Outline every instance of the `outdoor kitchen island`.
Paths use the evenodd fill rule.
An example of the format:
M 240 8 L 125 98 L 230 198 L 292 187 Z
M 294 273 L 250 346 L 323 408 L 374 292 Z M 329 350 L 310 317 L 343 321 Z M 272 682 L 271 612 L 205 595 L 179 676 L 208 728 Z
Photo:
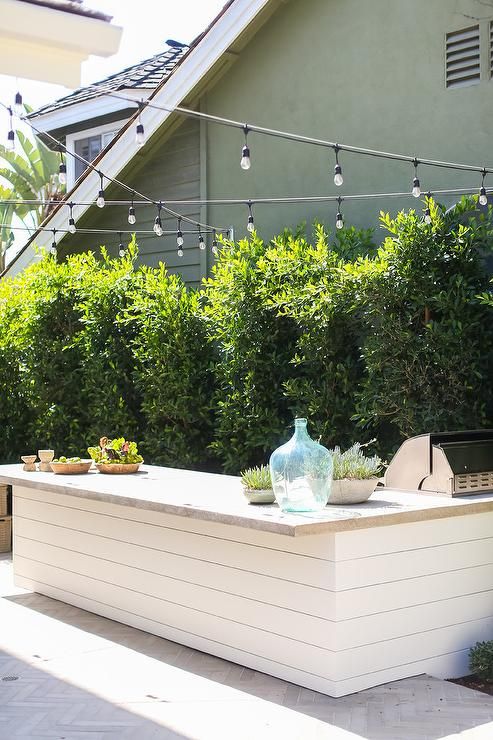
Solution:
M 21 464 L 0 466 L 0 482 L 13 485 L 15 579 L 18 585 L 177 642 L 336 697 L 396 679 L 424 673 L 444 678 L 468 674 L 468 648 L 478 640 L 491 639 L 493 632 L 493 494 L 483 494 L 455 499 L 379 489 L 366 504 L 345 507 L 329 506 L 321 514 L 284 515 L 276 505 L 252 506 L 245 501 L 238 478 L 147 466 L 135 475 L 103 475 L 97 472 L 74 476 L 23 472 Z

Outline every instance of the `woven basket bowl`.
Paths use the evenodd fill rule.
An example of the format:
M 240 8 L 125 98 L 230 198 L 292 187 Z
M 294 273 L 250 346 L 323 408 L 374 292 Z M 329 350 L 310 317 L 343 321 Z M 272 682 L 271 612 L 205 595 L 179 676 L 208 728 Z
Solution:
M 11 549 L 11 516 L 0 518 L 0 553 L 9 552 Z
M 54 474 L 71 475 L 84 474 L 89 472 L 92 464 L 91 460 L 87 461 L 83 461 L 76 463 L 50 463 L 50 466 Z
M 8 489 L 6 485 L 0 485 L 0 517 L 7 516 L 7 493 Z
M 96 466 L 100 473 L 107 474 L 129 474 L 138 472 L 141 463 L 134 463 L 130 464 L 116 463 L 112 464 L 96 463 Z

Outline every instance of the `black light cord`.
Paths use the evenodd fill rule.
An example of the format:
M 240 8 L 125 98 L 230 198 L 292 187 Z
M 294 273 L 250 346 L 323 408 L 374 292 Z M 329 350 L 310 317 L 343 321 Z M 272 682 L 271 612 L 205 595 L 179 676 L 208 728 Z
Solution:
M 142 101 L 142 106 L 170 113 L 176 112 L 188 117 L 206 120 L 217 124 L 239 129 L 246 133 L 256 133 L 289 141 L 294 141 L 335 150 L 348 152 L 377 158 L 414 163 L 416 159 L 416 155 L 405 155 L 335 142 L 270 128 L 226 118 L 189 109 L 181 106 L 169 107 L 154 103 L 150 100 Z M 430 159 L 420 157 L 418 161 L 420 165 L 464 171 L 493 173 L 493 167 L 488 167 Z M 135 104 L 135 100 L 116 91 L 99 89 L 101 96 L 109 96 Z
M 25 123 L 39 136 L 46 137 L 60 149 L 83 164 L 92 171 L 97 173 L 101 179 L 101 186 L 103 183 L 103 178 L 108 181 L 121 187 L 127 192 L 140 198 L 146 203 L 150 204 L 157 205 L 156 201 L 116 178 L 112 178 L 103 172 L 94 164 L 90 162 L 80 155 L 70 150 L 60 141 L 47 132 L 41 132 L 30 120 L 25 117 L 20 118 Z M 208 224 L 204 224 L 189 217 L 184 216 L 169 208 L 163 206 L 163 210 L 175 218 L 181 217 L 185 222 L 197 227 L 210 230 L 214 227 Z M 57 205 L 66 204 L 65 200 L 57 201 Z M 217 230 L 222 232 L 226 230 L 224 227 L 216 227 Z M 89 205 L 95 205 L 92 201 Z
M 78 228 L 76 233 L 87 234 L 147 234 L 151 235 L 154 234 L 153 230 L 115 229 L 99 228 L 101 229 Z M 9 224 L 0 224 L 0 229 L 7 228 L 14 231 L 27 231 L 33 233 L 40 231 L 59 234 L 64 233 L 69 233 L 69 229 L 54 229 L 50 227 L 42 227 L 12 226 Z M 231 232 L 228 228 L 219 230 L 211 228 L 201 230 L 184 230 L 181 232 L 185 235 L 191 234 L 200 235 L 204 233 L 215 235 L 217 233 L 227 235 Z M 163 230 L 163 235 L 172 235 L 176 236 L 176 230 Z
M 210 199 L 188 200 L 166 200 L 167 205 L 182 206 L 200 206 L 205 205 L 220 206 L 276 205 L 302 203 L 338 203 L 338 196 L 314 195 L 316 196 L 292 196 L 273 198 Z M 403 192 L 391 192 L 352 194 L 342 196 L 342 201 L 350 201 L 395 198 L 408 198 L 413 197 L 409 191 Z M 11 205 L 46 205 L 71 205 L 65 201 L 51 200 L 44 200 L 0 199 L 0 204 Z M 433 197 L 443 195 L 460 195 L 477 194 L 478 187 L 469 187 L 467 188 L 441 189 L 434 190 L 431 194 Z M 131 199 L 133 200 L 107 200 L 105 205 L 116 206 L 146 206 L 150 205 L 149 201 Z M 72 206 L 89 206 L 94 205 L 94 201 L 73 201 Z M 485 188 L 487 193 L 493 193 L 493 188 Z M 152 202 L 153 206 L 158 206 L 159 202 Z

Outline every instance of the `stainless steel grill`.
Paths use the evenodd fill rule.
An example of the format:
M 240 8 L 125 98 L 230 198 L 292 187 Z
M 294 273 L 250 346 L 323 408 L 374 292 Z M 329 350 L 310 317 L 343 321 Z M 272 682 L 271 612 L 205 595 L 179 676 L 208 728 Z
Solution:
M 417 490 L 424 493 L 445 495 L 454 497 L 489 492 L 493 492 L 493 430 L 479 430 L 475 431 L 434 433 L 416 436 L 405 441 L 394 456 L 386 472 L 385 479 L 385 487 L 407 490 Z

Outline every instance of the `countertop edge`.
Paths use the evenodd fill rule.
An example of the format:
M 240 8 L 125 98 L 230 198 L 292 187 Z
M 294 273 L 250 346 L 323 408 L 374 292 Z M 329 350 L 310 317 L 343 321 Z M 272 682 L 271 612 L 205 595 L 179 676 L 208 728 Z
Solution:
M 60 480 L 55 486 L 45 479 L 37 481 L 33 472 L 33 480 L 0 473 L 0 483 L 47 491 L 64 495 L 149 511 L 154 511 L 186 518 L 212 522 L 292 537 L 326 533 L 336 533 L 415 522 L 434 520 L 493 511 L 493 501 L 460 501 L 464 505 L 450 504 L 448 499 L 444 499 L 443 505 L 436 506 L 425 509 L 420 508 L 345 518 L 338 518 L 328 521 L 313 519 L 304 523 L 293 523 L 256 519 L 239 513 L 226 513 L 192 505 L 169 503 L 129 497 L 124 495 L 90 490 L 63 485 Z M 334 507 L 335 511 L 350 508 L 346 505 Z M 332 507 L 329 505 L 327 511 L 328 515 Z

